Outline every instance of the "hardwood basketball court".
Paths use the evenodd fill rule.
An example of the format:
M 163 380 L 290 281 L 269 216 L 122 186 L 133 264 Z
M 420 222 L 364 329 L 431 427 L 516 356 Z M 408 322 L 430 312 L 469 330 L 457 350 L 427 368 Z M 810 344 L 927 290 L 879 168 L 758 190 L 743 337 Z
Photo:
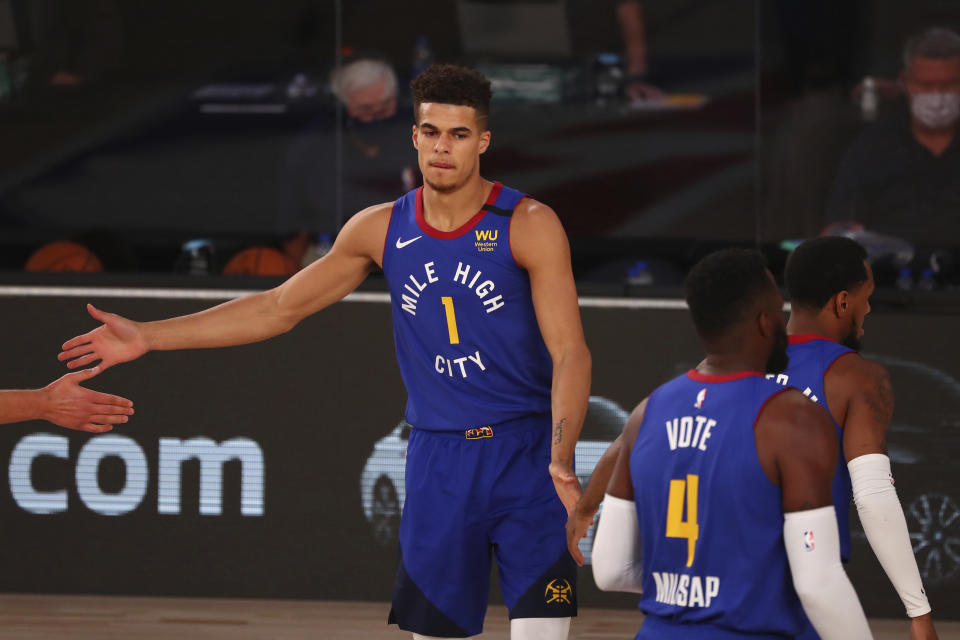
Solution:
M 281 640 L 400 640 L 411 636 L 385 624 L 389 604 L 379 602 L 360 602 L 85 596 L 0 595 L 0 640 L 72 639 L 83 640 L 137 639 L 150 640 L 247 640 L 258 639 Z M 633 638 L 643 616 L 635 610 L 589 608 L 583 610 L 572 626 L 570 640 L 604 640 Z M 509 626 L 503 606 L 492 606 L 488 611 L 485 633 L 484 640 L 509 640 Z M 909 637 L 906 619 L 896 620 L 870 620 L 876 640 L 900 640 Z M 940 640 L 960 639 L 960 622 L 937 622 Z

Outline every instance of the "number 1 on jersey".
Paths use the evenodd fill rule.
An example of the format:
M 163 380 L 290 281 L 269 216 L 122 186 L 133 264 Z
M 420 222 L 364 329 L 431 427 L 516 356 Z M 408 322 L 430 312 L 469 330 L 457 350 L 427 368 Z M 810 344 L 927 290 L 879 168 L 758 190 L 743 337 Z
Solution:
M 446 296 L 441 297 L 441 301 L 445 309 L 449 336 L 450 340 L 450 344 L 459 344 L 459 337 L 453 303 L 452 297 Z
M 688 554 L 686 566 L 691 567 L 694 559 L 695 547 L 699 532 L 699 526 L 697 522 L 697 505 L 699 476 L 688 473 L 686 480 L 674 479 L 670 481 L 668 500 L 666 531 L 666 536 L 676 538 L 686 538 L 688 542 Z M 686 501 L 686 521 L 682 518 L 684 503 Z

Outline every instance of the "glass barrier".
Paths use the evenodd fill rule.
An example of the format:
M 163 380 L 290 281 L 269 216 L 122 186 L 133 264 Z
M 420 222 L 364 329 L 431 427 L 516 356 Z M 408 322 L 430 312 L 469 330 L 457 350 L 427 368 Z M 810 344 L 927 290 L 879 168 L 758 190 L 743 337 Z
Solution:
M 677 285 L 692 262 L 710 249 L 731 243 L 764 247 L 776 268 L 799 240 L 822 233 L 847 233 L 867 246 L 883 287 L 944 290 L 957 284 L 959 182 L 953 178 L 960 153 L 952 142 L 960 91 L 960 56 L 953 50 L 960 13 L 948 3 L 876 1 L 663 0 L 419 0 L 413 3 L 288 0 L 239 6 L 228 1 L 144 3 L 6 0 L 0 8 L 0 266 L 5 272 L 67 270 L 143 273 L 219 274 L 235 259 L 229 273 L 285 276 L 326 252 L 349 216 L 372 204 L 390 201 L 421 183 L 410 133 L 414 118 L 408 82 L 430 63 L 451 62 L 479 68 L 493 83 L 492 146 L 480 159 L 482 174 L 530 194 L 556 209 L 570 236 L 577 279 L 632 293 Z M 905 69 L 904 44 L 916 35 L 909 63 Z

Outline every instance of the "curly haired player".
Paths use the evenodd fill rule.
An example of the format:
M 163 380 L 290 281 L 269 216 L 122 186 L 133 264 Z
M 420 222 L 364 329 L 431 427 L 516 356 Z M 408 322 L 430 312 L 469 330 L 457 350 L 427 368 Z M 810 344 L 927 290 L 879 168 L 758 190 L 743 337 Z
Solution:
M 90 308 L 101 327 L 65 343 L 60 357 L 76 367 L 100 360 L 99 369 L 136 358 L 151 350 L 216 347 L 260 341 L 289 330 L 302 319 L 344 297 L 381 266 L 390 286 L 397 357 L 408 395 L 406 418 L 413 428 L 407 451 L 406 497 L 400 530 L 401 554 L 390 620 L 417 637 L 466 637 L 481 633 L 486 609 L 491 556 L 496 558 L 514 640 L 566 638 L 576 607 L 576 567 L 566 548 L 564 521 L 582 491 L 572 468 L 574 449 L 587 408 L 591 362 L 581 324 L 567 238 L 552 208 L 480 175 L 479 160 L 490 144 L 489 118 L 490 82 L 479 73 L 456 65 L 437 65 L 425 71 L 412 82 L 416 122 L 411 133 L 424 184 L 396 201 L 366 208 L 348 221 L 329 253 L 275 289 L 232 301 L 194 315 L 141 324 Z

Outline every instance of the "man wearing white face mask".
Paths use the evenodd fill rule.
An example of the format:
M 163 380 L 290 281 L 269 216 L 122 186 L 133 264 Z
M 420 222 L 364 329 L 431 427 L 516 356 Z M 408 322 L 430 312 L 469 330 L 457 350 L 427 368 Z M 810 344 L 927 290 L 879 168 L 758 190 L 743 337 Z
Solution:
M 960 36 L 947 28 L 931 28 L 910 39 L 904 49 L 904 68 L 901 78 L 910 111 L 897 113 L 866 130 L 847 153 L 841 164 L 827 211 L 828 222 L 858 222 L 870 230 L 907 239 L 919 244 L 960 244 L 960 183 L 955 179 L 960 173 L 960 143 L 955 143 L 960 111 Z

